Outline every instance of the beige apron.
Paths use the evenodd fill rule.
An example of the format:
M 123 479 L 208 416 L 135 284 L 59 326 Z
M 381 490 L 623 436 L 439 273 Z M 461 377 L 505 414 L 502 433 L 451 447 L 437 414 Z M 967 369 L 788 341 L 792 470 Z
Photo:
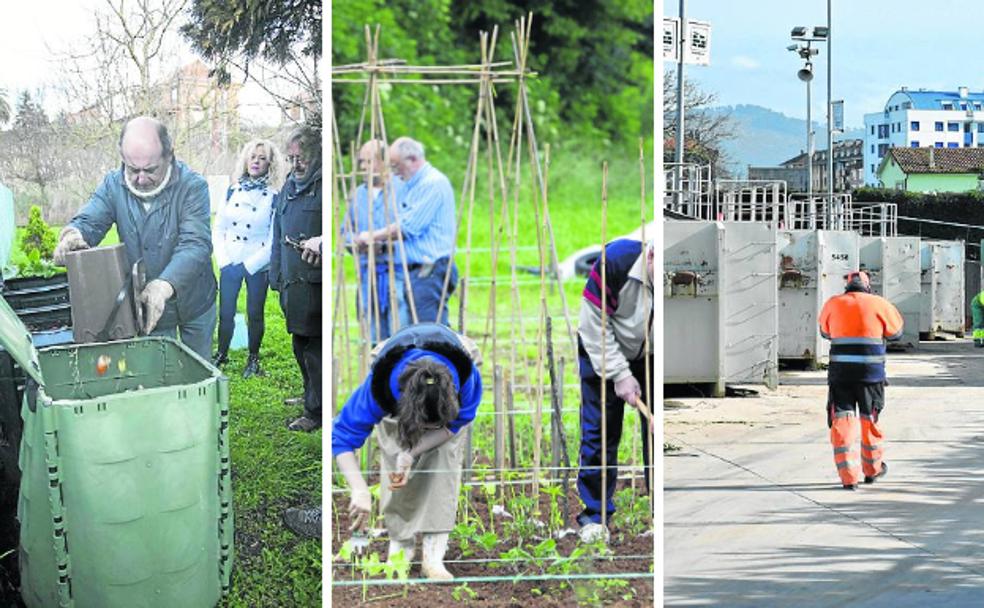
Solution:
M 443 445 L 419 456 L 410 471 L 407 485 L 394 491 L 389 491 L 389 473 L 396 471 L 396 458 L 402 450 L 399 444 L 396 418 L 387 415 L 377 426 L 375 433 L 380 450 L 381 467 L 380 510 L 391 538 L 403 541 L 412 539 L 417 532 L 430 533 L 450 532 L 455 524 L 458 493 L 460 487 L 464 440 L 468 427 L 463 428 Z M 448 472 L 418 472 L 437 470 Z

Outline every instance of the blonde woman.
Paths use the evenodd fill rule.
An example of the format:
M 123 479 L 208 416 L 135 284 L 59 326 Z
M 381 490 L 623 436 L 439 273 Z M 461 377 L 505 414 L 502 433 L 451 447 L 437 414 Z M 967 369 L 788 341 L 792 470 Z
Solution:
M 219 293 L 220 298 L 218 338 L 218 349 L 212 360 L 217 367 L 227 362 L 227 355 L 234 331 L 234 321 L 240 289 L 245 281 L 247 292 L 248 342 L 249 354 L 243 373 L 244 378 L 263 374 L 259 365 L 259 353 L 264 331 L 264 309 L 268 288 L 268 268 L 271 256 L 272 240 L 273 199 L 283 180 L 284 165 L 281 154 L 272 142 L 262 139 L 253 139 L 243 147 L 232 176 L 233 184 L 228 190 L 225 204 L 217 212 L 213 226 L 213 251 L 220 270 Z

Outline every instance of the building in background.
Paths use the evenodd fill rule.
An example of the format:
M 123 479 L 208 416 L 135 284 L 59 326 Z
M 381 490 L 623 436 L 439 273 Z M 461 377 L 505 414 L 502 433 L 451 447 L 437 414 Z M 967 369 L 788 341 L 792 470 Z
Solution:
M 863 185 L 863 142 L 859 138 L 834 142 L 834 192 L 846 192 Z M 807 192 L 806 152 L 801 152 L 796 156 L 775 167 L 748 167 L 748 180 L 786 180 L 788 192 Z M 827 150 L 817 150 L 813 156 L 813 191 L 819 194 L 827 191 Z
M 864 163 L 864 184 L 876 187 L 879 181 L 877 174 L 880 166 L 890 148 L 920 148 L 953 149 L 981 147 L 984 143 L 984 92 L 970 92 L 967 87 L 959 87 L 957 91 L 929 91 L 921 89 L 915 92 L 904 87 L 890 96 L 882 112 L 865 114 Z
M 938 149 L 934 147 L 906 148 L 889 148 L 876 170 L 877 184 L 882 187 L 913 192 L 963 192 L 984 190 L 984 148 L 946 148 Z
M 786 182 L 787 192 L 806 192 L 807 174 L 802 163 L 798 165 L 792 166 L 748 166 L 748 179 L 754 181 L 764 180 L 765 181 L 782 181 Z

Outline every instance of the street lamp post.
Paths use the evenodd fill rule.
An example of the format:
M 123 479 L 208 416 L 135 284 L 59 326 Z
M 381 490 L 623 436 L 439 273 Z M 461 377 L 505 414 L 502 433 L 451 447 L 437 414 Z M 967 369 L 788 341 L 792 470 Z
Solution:
M 812 165 L 813 157 L 813 140 L 812 117 L 811 88 L 811 82 L 813 77 L 812 70 L 812 65 L 808 60 L 804 68 L 798 71 L 798 77 L 805 82 L 806 86 L 807 108 L 806 118 L 807 128 L 807 193 L 808 199 L 812 204 L 813 194 L 813 169 Z
M 794 41 L 805 42 L 805 44 L 792 44 L 786 50 L 797 53 L 805 62 L 804 68 L 800 69 L 797 74 L 798 78 L 806 83 L 807 97 L 807 195 L 812 207 L 813 189 L 812 173 L 813 147 L 812 113 L 811 104 L 811 82 L 813 78 L 813 72 L 812 57 L 818 54 L 820 50 L 812 48 L 812 42 L 828 42 L 829 27 L 818 26 L 811 29 L 803 26 L 796 26 L 791 31 L 791 37 Z M 828 107 L 827 111 L 828 121 L 828 177 L 828 198 L 832 200 L 832 168 L 832 136 L 830 90 L 829 57 L 828 60 Z
M 827 60 L 827 143 L 828 148 L 827 165 L 827 185 L 828 199 L 833 205 L 834 179 L 833 132 L 832 80 L 832 38 L 830 29 L 831 25 L 832 0 L 827 0 L 827 20 L 826 29 L 827 49 L 828 53 Z M 838 217 L 844 217 L 840 213 Z

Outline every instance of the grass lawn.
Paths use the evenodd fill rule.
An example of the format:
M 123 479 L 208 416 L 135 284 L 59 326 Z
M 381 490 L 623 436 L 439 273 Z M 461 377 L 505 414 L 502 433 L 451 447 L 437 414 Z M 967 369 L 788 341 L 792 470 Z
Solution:
M 284 407 L 282 399 L 302 394 L 302 383 L 276 293 L 270 291 L 265 310 L 266 333 L 261 350 L 261 364 L 267 376 L 242 380 L 241 373 L 246 357 L 246 351 L 233 351 L 224 370 L 230 380 L 230 433 L 233 485 L 233 507 L 235 519 L 235 561 L 231 595 L 220 605 L 239 608 L 321 606 L 322 587 L 321 540 L 301 540 L 284 527 L 281 520 L 282 510 L 292 506 L 313 506 L 321 503 L 321 431 L 308 434 L 288 431 L 285 424 L 301 413 L 299 406 Z M 101 244 L 107 245 L 119 242 L 114 227 Z M 12 256 L 14 263 L 23 257 L 18 245 L 21 228 Z M 245 312 L 245 289 L 240 293 L 239 312 Z M 0 547 L 1 553 L 11 547 Z

